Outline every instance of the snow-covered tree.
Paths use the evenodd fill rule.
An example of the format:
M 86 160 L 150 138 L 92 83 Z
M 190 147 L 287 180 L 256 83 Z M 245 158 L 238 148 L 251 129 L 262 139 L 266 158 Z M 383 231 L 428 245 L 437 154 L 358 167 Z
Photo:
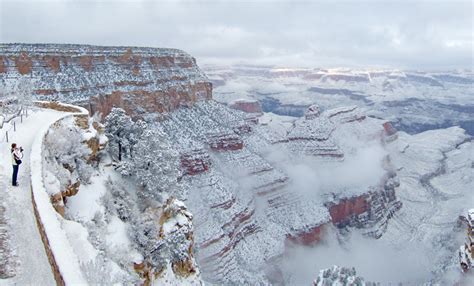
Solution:
M 18 103 L 19 104 L 21 109 L 22 109 L 26 107 L 31 106 L 34 98 L 33 91 L 34 93 L 34 83 L 33 79 L 26 77 L 21 77 L 18 81 L 18 82 L 14 91 L 14 94 L 17 99 Z
M 109 139 L 109 147 L 112 155 L 120 161 L 122 161 L 124 157 L 133 157 L 133 147 L 138 141 L 141 134 L 146 127 L 146 123 L 140 120 L 136 122 L 133 122 L 130 116 L 128 116 L 124 110 L 120 108 L 113 108 L 109 114 L 105 119 L 105 127 L 106 135 Z
M 34 80 L 30 78 L 26 77 L 22 77 L 12 83 L 8 84 L 4 84 L 3 88 L 0 91 L 0 112 L 2 117 L 7 121 L 11 118 L 18 116 L 22 110 L 31 106 L 34 99 L 34 94 L 33 88 L 34 84 Z
M 158 126 L 154 126 L 153 129 L 146 129 L 141 135 L 137 143 L 133 146 L 134 150 L 134 156 L 125 162 L 121 167 L 122 174 L 133 176 L 144 189 L 142 196 L 148 199 L 153 199 L 158 201 L 162 201 L 164 191 L 167 195 L 175 193 L 180 175 L 179 164 L 179 158 L 178 154 L 171 146 L 165 134 Z
M 122 154 L 125 148 L 129 145 L 128 142 L 129 133 L 132 131 L 133 122 L 123 109 L 119 108 L 112 108 L 111 112 L 107 116 L 105 119 L 105 133 L 109 140 L 109 147 L 113 156 L 116 154 L 119 161 L 123 160 L 122 159 Z

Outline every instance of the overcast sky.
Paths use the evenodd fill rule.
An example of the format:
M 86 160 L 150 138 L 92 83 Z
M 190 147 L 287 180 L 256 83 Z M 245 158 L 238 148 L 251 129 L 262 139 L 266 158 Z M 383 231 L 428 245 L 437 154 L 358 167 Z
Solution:
M 432 69 L 473 68 L 473 1 L 454 1 L 450 0 L 416 1 L 401 0 L 391 1 L 328 1 L 245 1 L 110 1 L 10 1 L 0 0 L 0 41 L 5 43 L 14 42 L 43 42 L 170 47 L 182 49 L 196 57 L 199 63 L 219 63 L 240 62 L 286 66 L 302 66 L 323 67 L 342 66 L 373 67 L 383 66 L 416 69 Z

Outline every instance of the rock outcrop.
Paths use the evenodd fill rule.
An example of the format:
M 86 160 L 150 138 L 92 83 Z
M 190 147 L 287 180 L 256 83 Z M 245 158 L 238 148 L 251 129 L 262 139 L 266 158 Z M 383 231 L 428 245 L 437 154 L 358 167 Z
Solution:
M 331 268 L 320 270 L 319 274 L 317 278 L 313 283 L 313 286 L 329 286 L 334 285 L 347 286 L 354 285 L 361 286 L 378 285 L 375 283 L 366 282 L 362 277 L 358 276 L 356 271 L 354 268 L 350 268 L 335 266 Z
M 305 119 L 309 120 L 314 119 L 320 116 L 321 112 L 320 107 L 317 105 L 311 105 L 307 110 L 305 113 Z
M 467 215 L 464 219 L 467 225 L 467 235 L 465 244 L 460 247 L 459 252 L 459 258 L 460 266 L 463 272 L 471 271 L 474 266 L 474 209 L 469 210 Z
M 243 148 L 243 142 L 241 138 L 236 134 L 233 132 L 234 133 L 229 133 L 217 134 L 209 135 L 209 145 L 212 150 L 217 151 L 222 151 L 239 150 Z
M 260 113 L 261 115 L 262 111 L 263 113 L 261 105 L 257 100 L 239 99 L 229 103 L 229 107 L 246 112 L 247 113 Z
M 182 51 L 175 49 L 126 47 L 107 47 L 83 45 L 39 44 L 0 44 L 0 82 L 7 88 L 13 86 L 19 78 L 26 78 L 30 80 L 37 98 L 45 100 L 55 100 L 82 105 L 92 113 L 99 112 L 104 116 L 108 114 L 113 106 L 124 108 L 130 115 L 137 116 L 144 112 L 169 112 L 181 106 L 190 106 L 197 101 L 211 99 L 212 85 L 197 66 L 194 58 Z
M 134 269 L 141 277 L 144 281 L 144 285 L 203 285 L 198 267 L 194 258 L 194 237 L 193 216 L 187 209 L 184 203 L 174 198 L 170 198 L 166 202 L 160 209 L 148 208 L 144 214 L 145 219 L 144 224 L 149 223 L 151 227 L 147 228 L 147 234 L 152 239 L 146 240 L 148 252 L 143 254 L 143 260 L 135 262 Z
M 396 199 L 395 189 L 399 184 L 394 173 L 388 173 L 384 180 L 380 185 L 361 195 L 347 198 L 342 198 L 333 202 L 326 203 L 330 214 L 332 223 L 339 228 L 349 227 L 347 226 L 355 227 L 367 230 L 367 234 L 377 238 L 382 236 L 387 226 L 388 219 L 392 217 L 394 213 L 402 207 L 402 203 Z
M 195 150 L 191 150 L 186 153 L 181 155 L 180 159 L 181 163 L 181 167 L 185 175 L 196 175 L 200 173 L 208 171 L 211 163 L 209 155 L 202 149 Z
M 325 224 L 318 225 L 300 233 L 292 234 L 287 235 L 287 241 L 296 244 L 302 245 L 309 246 L 313 245 L 317 243 L 323 238 L 324 234 L 325 228 L 328 228 L 327 223 L 323 223 Z

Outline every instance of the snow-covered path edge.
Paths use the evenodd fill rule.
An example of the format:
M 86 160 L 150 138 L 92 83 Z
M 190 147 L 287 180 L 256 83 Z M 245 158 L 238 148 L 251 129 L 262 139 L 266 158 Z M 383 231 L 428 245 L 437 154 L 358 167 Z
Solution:
M 63 105 L 79 109 L 80 113 L 67 113 L 52 124 L 47 126 L 43 126 L 34 140 L 32 145 L 30 159 L 32 201 L 38 227 L 54 276 L 58 285 L 87 284 L 80 270 L 79 261 L 70 244 L 61 226 L 62 217 L 56 212 L 51 203 L 50 198 L 45 188 L 42 171 L 43 155 L 43 145 L 44 139 L 48 131 L 53 124 L 66 118 L 81 115 L 88 115 L 88 111 L 81 107 L 63 104 Z

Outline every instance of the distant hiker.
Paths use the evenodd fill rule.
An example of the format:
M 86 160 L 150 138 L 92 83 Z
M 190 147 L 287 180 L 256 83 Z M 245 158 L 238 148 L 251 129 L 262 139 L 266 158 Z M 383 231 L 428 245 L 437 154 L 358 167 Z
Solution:
M 21 160 L 23 157 L 23 148 L 21 147 L 17 148 L 17 144 L 13 143 L 11 146 L 12 162 L 13 168 L 12 181 L 12 185 L 14 186 L 18 186 L 17 178 L 18 174 L 19 166 L 22 162 Z

